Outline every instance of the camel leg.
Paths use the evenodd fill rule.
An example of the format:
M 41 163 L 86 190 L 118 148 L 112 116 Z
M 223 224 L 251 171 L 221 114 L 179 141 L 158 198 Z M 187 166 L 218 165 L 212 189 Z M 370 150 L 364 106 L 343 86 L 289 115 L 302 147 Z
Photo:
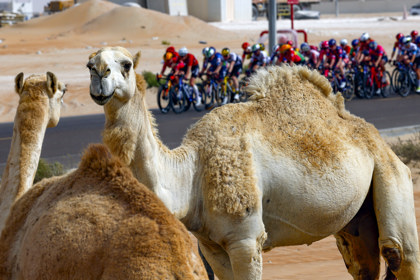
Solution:
M 352 275 L 354 280 L 374 280 L 379 278 L 380 266 L 380 258 L 378 240 L 378 235 L 379 237 L 377 222 L 373 207 L 372 192 L 370 191 L 361 208 L 357 214 L 349 223 L 349 224 L 335 235 L 338 248 L 343 257 L 345 263 L 349 273 Z
M 379 234 L 379 245 L 381 253 L 385 260 L 388 266 L 387 279 L 411 280 L 420 279 L 420 264 L 418 240 L 414 205 L 413 190 L 410 170 L 398 160 L 393 161 L 388 164 L 376 164 L 373 176 L 373 188 L 374 208 L 378 222 Z
M 228 253 L 231 261 L 234 277 L 233 279 L 238 280 L 255 280 L 262 279 L 262 246 L 267 236 L 264 230 L 256 239 L 252 239 L 252 238 L 240 240 L 235 242 L 231 242 L 227 245 L 226 250 Z
M 203 255 L 213 270 L 215 275 L 221 280 L 233 279 L 233 273 L 230 262 L 228 254 L 224 251 L 222 247 L 215 243 L 209 244 L 206 242 L 199 242 L 199 247 Z

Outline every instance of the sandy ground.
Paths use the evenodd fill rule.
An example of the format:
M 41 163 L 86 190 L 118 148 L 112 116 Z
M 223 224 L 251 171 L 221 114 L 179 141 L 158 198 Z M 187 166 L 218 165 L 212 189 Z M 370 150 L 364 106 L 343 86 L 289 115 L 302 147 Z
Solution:
M 142 57 L 138 72 L 146 71 L 159 72 L 161 59 L 167 42 L 178 48 L 185 46 L 201 60 L 201 49 L 205 46 L 212 45 L 219 49 L 226 46 L 239 53 L 241 43 L 245 41 L 252 43 L 258 41 L 258 34 L 269 27 L 267 21 L 262 19 L 255 22 L 227 23 L 214 23 L 208 24 L 191 17 L 172 17 L 159 13 L 139 8 L 122 7 L 109 2 L 93 0 L 59 14 L 35 19 L 12 27 L 0 28 L 0 122 L 13 121 L 18 98 L 14 91 L 14 78 L 20 71 L 27 75 L 52 71 L 67 85 L 69 90 L 66 96 L 62 116 L 69 116 L 102 113 L 103 109 L 95 104 L 90 98 L 88 92 L 89 76 L 86 66 L 88 55 L 103 46 L 120 45 L 134 52 L 141 50 Z M 330 237 L 310 245 L 277 248 L 264 255 L 264 272 L 263 279 L 338 279 L 351 279 L 336 247 L 334 238 Z M 393 41 L 396 33 L 401 32 L 408 34 L 411 30 L 419 27 L 420 17 L 410 17 L 403 19 L 402 13 L 378 15 L 343 15 L 338 18 L 331 16 L 322 16 L 321 20 L 307 20 L 295 21 L 295 28 L 306 30 L 310 44 L 317 44 L 322 40 L 346 38 L 350 41 L 366 31 L 391 53 Z M 416 214 L 420 218 L 419 168 L 411 166 L 415 183 Z M 147 95 L 149 107 L 156 108 L 156 93 L 151 89 Z M 277 29 L 288 29 L 291 25 L 289 20 L 278 20 Z

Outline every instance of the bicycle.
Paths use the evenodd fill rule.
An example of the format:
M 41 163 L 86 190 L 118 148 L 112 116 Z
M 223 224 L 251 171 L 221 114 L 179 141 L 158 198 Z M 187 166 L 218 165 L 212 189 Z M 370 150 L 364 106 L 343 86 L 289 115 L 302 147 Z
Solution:
M 370 83 L 372 84 L 372 90 L 375 94 L 379 90 L 380 94 L 385 98 L 389 96 L 391 94 L 392 84 L 391 86 L 392 81 L 390 73 L 387 71 L 378 71 L 379 69 L 373 65 L 372 64 L 370 69 L 371 73 L 371 79 Z
M 221 106 L 230 102 L 233 97 L 233 91 L 231 85 L 228 81 L 229 77 L 226 76 L 223 80 L 222 82 L 218 83 L 218 89 L 216 93 L 215 98 L 216 101 L 218 106 Z
M 159 87 L 157 97 L 157 101 L 160 111 L 165 114 L 169 112 L 171 108 L 174 112 L 174 113 L 178 114 L 184 111 L 186 102 L 186 96 L 180 92 L 175 90 L 173 84 L 174 84 L 175 76 L 171 75 L 167 75 L 169 76 L 161 77 L 166 79 L 166 83 Z M 160 77 L 159 78 L 160 81 Z
M 214 76 L 212 75 L 205 74 L 201 74 L 200 77 L 202 79 L 202 83 L 197 84 L 199 91 L 202 95 L 202 102 L 203 102 L 206 109 L 212 109 L 214 106 L 215 99 L 218 94 L 219 86 Z M 206 76 L 206 80 L 201 77 Z
M 191 104 L 193 105 L 194 109 L 198 112 L 202 111 L 205 107 L 205 102 L 203 102 L 202 93 L 198 92 L 199 96 L 197 98 L 197 95 L 193 88 L 187 83 L 184 82 L 184 74 L 180 74 L 179 76 L 178 74 L 178 83 L 175 87 L 175 90 L 182 92 L 182 93 L 185 97 L 186 101 L 186 103 L 184 107 L 184 111 L 186 111 L 190 108 Z
M 400 96 L 404 97 L 408 96 L 412 90 L 415 90 L 417 83 L 417 77 L 415 71 L 410 67 L 402 63 L 397 63 L 397 72 L 395 78 L 395 90 Z

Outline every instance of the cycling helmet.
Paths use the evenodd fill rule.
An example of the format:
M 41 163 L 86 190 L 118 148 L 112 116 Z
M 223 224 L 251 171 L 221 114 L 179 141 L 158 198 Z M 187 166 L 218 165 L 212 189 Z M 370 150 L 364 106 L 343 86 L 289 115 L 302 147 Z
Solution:
M 258 44 L 254 44 L 252 47 L 252 52 L 255 52 L 261 49 L 261 46 Z
M 370 39 L 370 37 L 368 33 L 366 32 L 362 34 L 360 38 L 360 41 L 363 42 L 368 41 L 366 40 Z
M 348 43 L 347 39 L 343 39 L 340 41 L 340 45 L 342 46 L 346 46 Z
M 202 49 L 202 53 L 205 57 L 206 52 L 208 51 L 209 47 L 206 47 Z
M 173 57 L 173 53 L 169 52 L 166 52 L 163 57 L 164 61 L 168 61 Z
M 181 47 L 183 48 L 179 49 L 179 52 L 178 52 L 181 57 L 183 57 L 187 55 L 188 53 L 188 51 L 186 47 Z
M 293 41 L 291 40 L 289 40 L 285 43 L 291 46 L 293 46 Z
M 247 42 L 244 42 L 242 45 L 242 49 L 245 50 L 251 45 Z
M 265 50 L 265 44 L 263 43 L 259 43 L 260 47 L 260 48 L 262 51 Z
M 404 37 L 403 33 L 399 33 L 396 35 L 396 39 L 399 40 L 403 37 Z
M 175 48 L 172 46 L 171 46 L 167 48 L 166 51 L 166 52 L 175 53 Z
M 285 44 L 281 46 L 280 51 L 281 53 L 285 53 L 287 51 L 292 48 L 291 45 L 287 44 Z
M 352 44 L 353 47 L 355 47 L 359 44 L 359 40 L 357 39 L 353 39 L 351 44 Z
M 280 50 L 280 46 L 281 45 L 277 44 L 273 46 L 273 51 L 274 53 L 279 51 Z
M 406 36 L 402 38 L 402 43 L 405 44 L 409 44 L 412 40 L 410 36 Z
M 328 48 L 329 46 L 329 42 L 328 41 L 325 41 L 321 42 L 321 48 L 324 49 Z
M 215 48 L 213 47 L 209 47 L 205 55 L 208 59 L 209 58 L 213 55 L 215 54 Z
M 334 39 L 330 39 L 328 42 L 329 47 L 331 47 L 335 45 L 336 45 L 336 40 Z
M 305 42 L 301 44 L 300 49 L 304 52 L 306 52 L 310 50 L 310 47 L 308 43 Z
M 224 56 L 228 56 L 230 53 L 230 49 L 226 47 L 222 49 L 221 54 Z
M 416 37 L 418 35 L 418 31 L 416 30 L 412 30 L 410 34 L 412 38 Z
M 376 41 L 371 41 L 369 44 L 369 48 L 373 50 L 375 50 L 376 49 L 378 45 Z

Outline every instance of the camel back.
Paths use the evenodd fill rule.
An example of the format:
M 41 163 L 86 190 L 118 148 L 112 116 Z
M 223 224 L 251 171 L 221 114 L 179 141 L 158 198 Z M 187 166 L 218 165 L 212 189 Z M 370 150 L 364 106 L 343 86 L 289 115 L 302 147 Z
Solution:
M 344 100 L 341 94 L 333 95 L 329 81 L 316 71 L 312 71 L 305 67 L 271 67 L 258 71 L 251 79 L 247 89 L 252 95 L 249 102 L 238 104 L 231 104 L 220 107 L 206 115 L 188 131 L 183 144 L 196 144 L 205 168 L 205 197 L 211 201 L 215 211 L 224 211 L 236 215 L 245 215 L 256 206 L 258 191 L 256 187 L 255 169 L 253 161 L 253 150 L 265 150 L 271 156 L 278 158 L 286 157 L 306 167 L 308 172 L 317 172 L 324 173 L 346 159 L 346 153 L 350 146 L 358 147 L 368 154 L 376 154 L 379 145 L 385 147 L 386 145 L 375 128 L 360 118 L 350 114 L 344 107 Z M 205 149 L 199 148 L 205 145 Z

